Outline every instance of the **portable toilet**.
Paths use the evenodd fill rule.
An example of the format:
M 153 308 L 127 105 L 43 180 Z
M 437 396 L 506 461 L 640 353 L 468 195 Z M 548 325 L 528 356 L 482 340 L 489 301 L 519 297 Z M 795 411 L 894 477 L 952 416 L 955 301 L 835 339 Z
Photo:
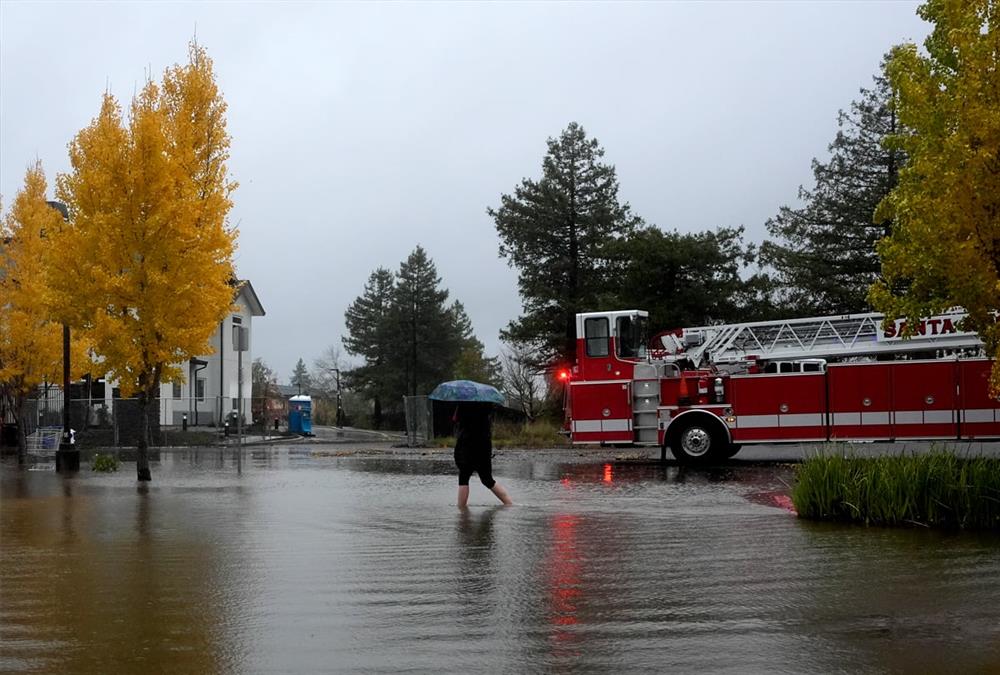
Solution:
M 290 398 L 289 403 L 289 432 L 296 433 L 307 435 L 311 435 L 311 397 L 307 395 L 297 395 Z

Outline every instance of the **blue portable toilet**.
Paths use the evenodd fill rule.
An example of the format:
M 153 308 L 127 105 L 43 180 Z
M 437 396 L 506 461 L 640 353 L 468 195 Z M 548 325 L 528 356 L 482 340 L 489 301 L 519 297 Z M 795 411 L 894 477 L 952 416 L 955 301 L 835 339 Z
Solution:
M 311 397 L 307 395 L 297 395 L 290 398 L 289 403 L 289 432 L 296 433 L 307 435 L 311 435 Z

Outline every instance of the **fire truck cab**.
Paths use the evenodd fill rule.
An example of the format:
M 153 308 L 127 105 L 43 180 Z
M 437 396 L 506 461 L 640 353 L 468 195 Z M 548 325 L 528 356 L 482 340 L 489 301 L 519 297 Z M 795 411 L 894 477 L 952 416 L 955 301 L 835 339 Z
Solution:
M 574 443 L 659 445 L 664 459 L 668 448 L 679 461 L 692 462 L 733 457 L 743 445 L 757 443 L 1000 438 L 1000 402 L 987 395 L 991 360 L 984 357 L 978 336 L 958 330 L 963 315 L 958 311 L 926 320 L 936 330 L 926 330 L 907 340 L 900 340 L 898 325 L 882 326 L 882 315 L 863 314 L 676 329 L 648 338 L 648 313 L 641 310 L 581 313 L 576 316 L 576 362 L 572 369 L 566 399 L 566 427 Z

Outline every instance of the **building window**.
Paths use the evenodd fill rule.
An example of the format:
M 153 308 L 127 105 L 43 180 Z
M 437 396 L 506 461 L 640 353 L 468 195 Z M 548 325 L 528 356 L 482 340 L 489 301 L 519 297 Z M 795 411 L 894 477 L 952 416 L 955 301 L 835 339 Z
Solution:
M 181 383 L 176 381 L 172 383 L 172 398 L 176 399 L 180 399 L 182 396 Z
M 205 394 L 206 380 L 203 378 L 198 378 L 196 381 L 196 397 L 198 401 L 205 401 Z
M 242 318 L 239 316 L 232 316 L 232 321 L 234 325 L 240 325 L 242 322 Z

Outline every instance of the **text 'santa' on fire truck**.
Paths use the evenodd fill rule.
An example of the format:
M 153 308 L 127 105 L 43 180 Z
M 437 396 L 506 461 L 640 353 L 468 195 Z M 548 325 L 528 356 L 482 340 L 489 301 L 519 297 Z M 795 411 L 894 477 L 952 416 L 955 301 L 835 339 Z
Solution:
M 745 444 L 800 442 L 1000 438 L 1000 402 L 989 396 L 987 383 L 992 364 L 976 334 L 957 330 L 963 314 L 957 311 L 923 320 L 912 338 L 902 339 L 902 321 L 884 326 L 881 314 L 861 314 L 685 328 L 661 333 L 647 340 L 648 312 L 630 310 L 577 314 L 577 360 L 566 378 L 566 427 L 574 443 L 659 445 L 664 459 L 668 448 L 678 460 L 689 462 L 730 458 Z

